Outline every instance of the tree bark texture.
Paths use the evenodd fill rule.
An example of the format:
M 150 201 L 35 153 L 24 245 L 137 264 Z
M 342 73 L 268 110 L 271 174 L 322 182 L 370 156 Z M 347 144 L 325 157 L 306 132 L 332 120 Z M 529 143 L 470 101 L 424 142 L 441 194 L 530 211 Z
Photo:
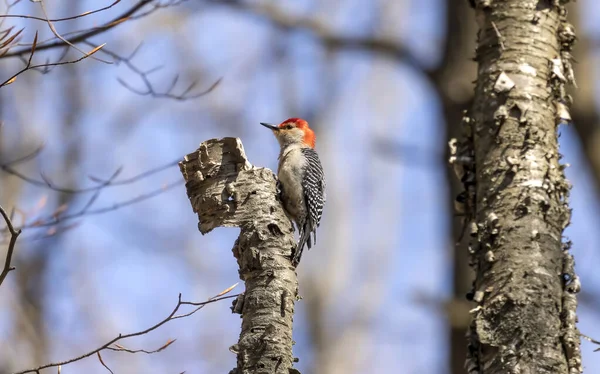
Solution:
M 194 211 L 199 216 L 199 229 L 203 235 L 218 227 L 240 227 L 241 232 L 233 248 L 233 253 L 238 262 L 240 279 L 245 282 L 245 293 L 235 301 L 232 310 L 242 314 L 242 327 L 238 343 L 230 348 L 237 356 L 237 367 L 229 373 L 236 374 L 299 373 L 292 366 L 292 328 L 294 305 L 298 292 L 296 272 L 290 261 L 292 250 L 295 244 L 292 224 L 286 215 L 278 198 L 275 175 L 269 169 L 253 167 L 246 158 L 241 141 L 237 138 L 212 139 L 202 143 L 197 151 L 186 156 L 180 164 L 180 168 L 186 182 L 187 193 Z
M 566 20 L 565 0 L 477 0 L 476 17 L 479 27 L 477 52 L 478 74 L 472 114 L 463 119 L 464 138 L 461 142 L 452 144 L 453 154 L 451 161 L 465 188 L 464 210 L 469 219 L 468 230 L 471 236 L 470 250 L 476 277 L 471 297 L 478 305 L 471 311 L 473 318 L 469 334 L 468 373 L 499 373 L 530 374 L 557 373 L 573 374 L 582 372 L 578 330 L 576 326 L 576 294 L 580 288 L 568 244 L 563 243 L 562 234 L 570 219 L 568 200 L 570 186 L 565 179 L 558 150 L 557 125 L 569 119 L 570 98 L 565 94 L 565 85 L 573 82 L 570 54 L 574 39 L 574 30 Z

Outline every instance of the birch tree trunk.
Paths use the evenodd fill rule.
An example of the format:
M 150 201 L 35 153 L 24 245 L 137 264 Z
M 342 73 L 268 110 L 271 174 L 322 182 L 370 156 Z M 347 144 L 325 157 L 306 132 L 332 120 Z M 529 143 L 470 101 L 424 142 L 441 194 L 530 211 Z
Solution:
M 566 20 L 565 1 L 511 0 L 477 0 L 476 17 L 479 27 L 477 52 L 478 74 L 472 116 L 463 118 L 464 139 L 454 147 L 452 162 L 466 189 L 464 202 L 467 216 L 471 218 L 468 229 L 471 235 L 470 251 L 476 276 L 472 297 L 478 306 L 472 310 L 473 321 L 470 328 L 467 367 L 469 373 L 514 373 L 529 374 L 558 373 L 573 374 L 582 372 L 575 310 L 579 281 L 573 270 L 573 259 L 569 252 L 569 245 L 563 243 L 562 234 L 570 219 L 568 200 L 570 186 L 564 176 L 558 149 L 557 125 L 569 119 L 570 98 L 565 92 L 565 85 L 574 81 L 571 66 L 570 54 L 574 39 L 574 29 Z
M 187 193 L 193 208 L 199 218 L 199 229 L 204 235 L 217 227 L 238 227 L 242 230 L 233 248 L 233 253 L 238 262 L 240 279 L 245 282 L 245 293 L 235 301 L 232 310 L 242 315 L 242 326 L 239 341 L 229 349 L 237 354 L 237 366 L 229 374 L 291 374 L 300 372 L 293 368 L 292 343 L 292 324 L 295 301 L 298 295 L 298 287 L 295 269 L 291 263 L 291 254 L 295 244 L 291 222 L 287 217 L 278 198 L 275 175 L 268 169 L 253 167 L 246 158 L 241 141 L 236 138 L 212 139 L 202 143 L 197 151 L 186 156 L 180 164 L 180 168 L 186 182 Z

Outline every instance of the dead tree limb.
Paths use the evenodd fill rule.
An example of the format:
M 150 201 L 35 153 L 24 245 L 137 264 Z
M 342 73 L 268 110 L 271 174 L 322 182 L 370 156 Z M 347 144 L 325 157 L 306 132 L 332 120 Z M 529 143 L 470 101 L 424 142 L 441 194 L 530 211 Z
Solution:
M 269 169 L 253 167 L 247 160 L 241 141 L 237 138 L 210 139 L 202 144 L 197 151 L 186 156 L 180 164 L 180 168 L 186 182 L 187 193 L 194 211 L 199 217 L 199 229 L 203 235 L 218 227 L 238 227 L 242 230 L 233 248 L 233 253 L 238 262 L 240 279 L 245 282 L 245 293 L 235 301 L 232 311 L 242 313 L 242 327 L 239 340 L 231 349 L 237 356 L 237 366 L 230 374 L 265 373 L 298 373 L 292 366 L 292 322 L 295 302 L 298 292 L 296 273 L 291 263 L 291 255 L 295 244 L 292 224 L 286 215 L 278 198 L 275 175 Z

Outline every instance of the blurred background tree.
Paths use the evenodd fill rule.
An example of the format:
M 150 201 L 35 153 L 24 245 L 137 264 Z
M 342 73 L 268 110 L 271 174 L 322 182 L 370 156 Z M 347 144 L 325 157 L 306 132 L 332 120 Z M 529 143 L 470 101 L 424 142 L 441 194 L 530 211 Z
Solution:
M 3 81 L 25 67 L 36 31 L 39 39 L 33 63 L 76 60 L 85 55 L 73 48 L 64 48 L 44 18 L 57 19 L 108 6 L 101 12 L 53 23 L 56 32 L 85 52 L 105 43 L 103 49 L 75 64 L 26 71 L 0 90 L 0 165 L 0 204 L 13 214 L 16 226 L 25 226 L 12 259 L 15 267 L 0 288 L 0 372 L 10 372 L 79 355 L 123 333 L 145 329 L 170 313 L 180 291 L 190 299 L 203 300 L 237 282 L 237 267 L 229 250 L 238 230 L 219 230 L 205 237 L 199 233 L 175 162 L 207 138 L 240 136 L 252 163 L 276 169 L 278 144 L 258 122 L 275 122 L 294 116 L 306 118 L 318 134 L 317 147 L 328 176 L 328 199 L 318 246 L 306 254 L 299 269 L 301 300 L 296 307 L 294 352 L 301 360 L 296 366 L 304 373 L 463 373 L 469 307 L 464 296 L 470 289 L 471 275 L 464 246 L 454 246 L 462 222 L 453 216 L 452 201 L 460 189 L 447 163 L 447 140 L 458 132 L 462 111 L 471 105 L 475 75 L 474 50 L 477 28 L 468 1 L 312 0 L 105 1 L 71 0 L 38 2 L 6 0 L 2 14 L 28 14 L 42 19 L 2 18 L 2 29 L 26 27 L 0 59 Z M 579 39 L 575 55 L 579 89 L 574 91 L 573 127 L 561 127 L 561 150 L 572 166 L 566 174 L 574 185 L 571 196 L 572 224 L 568 229 L 583 285 L 579 308 L 580 330 L 590 336 L 600 336 L 600 278 L 594 270 L 599 260 L 600 119 L 595 80 L 600 33 L 600 6 L 591 0 L 581 0 L 569 8 Z M 128 348 L 155 348 L 176 337 L 177 342 L 155 355 L 108 352 L 102 355 L 116 373 L 162 372 L 221 373 L 235 367 L 235 356 L 227 349 L 238 340 L 239 319 L 224 301 L 127 343 Z M 106 370 L 94 359 L 71 364 L 64 372 L 102 373 Z M 75 191 L 105 184 L 122 167 L 114 181 L 126 180 L 150 169 L 138 180 L 81 193 L 55 191 L 57 186 Z M 582 344 L 585 370 L 600 370 L 600 361 L 589 343 Z M 43 149 L 25 163 L 8 163 L 34 151 L 43 142 Z M 41 49 L 48 39 L 59 47 Z M 13 168 L 38 184 L 14 175 Z

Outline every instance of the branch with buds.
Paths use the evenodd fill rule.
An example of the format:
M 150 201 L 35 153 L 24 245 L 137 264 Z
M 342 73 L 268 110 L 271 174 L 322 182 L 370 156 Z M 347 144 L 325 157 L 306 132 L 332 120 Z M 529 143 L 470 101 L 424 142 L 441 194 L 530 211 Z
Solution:
M 241 142 L 238 138 L 210 139 L 202 144 L 197 151 L 186 156 L 179 164 L 186 183 L 187 193 L 194 211 L 199 217 L 199 229 L 203 235 L 218 227 L 238 227 L 242 230 L 233 248 L 233 253 L 238 263 L 240 279 L 245 281 L 246 292 L 234 301 L 232 311 L 242 314 L 242 326 L 239 341 L 229 349 L 237 355 L 237 367 L 231 373 L 239 374 L 253 372 L 260 368 L 260 372 L 277 373 L 298 372 L 293 369 L 292 344 L 292 320 L 298 289 L 295 269 L 291 263 L 291 255 L 295 245 L 292 226 L 278 198 L 275 175 L 268 169 L 255 167 L 248 162 Z

